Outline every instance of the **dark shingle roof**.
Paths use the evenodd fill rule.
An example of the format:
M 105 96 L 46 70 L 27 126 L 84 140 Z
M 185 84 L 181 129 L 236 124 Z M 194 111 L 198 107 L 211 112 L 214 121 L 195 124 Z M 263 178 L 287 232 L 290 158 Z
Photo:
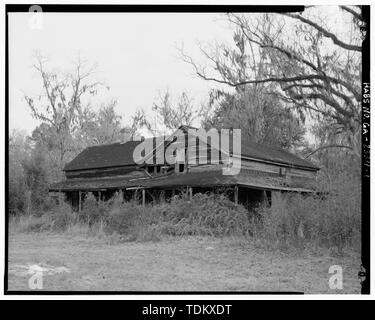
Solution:
M 309 161 L 302 159 L 294 154 L 277 147 L 263 145 L 245 140 L 242 140 L 241 148 L 241 152 L 242 156 L 252 158 L 269 161 L 281 163 L 293 166 L 298 166 L 318 170 L 319 168 Z
M 129 142 L 103 145 L 89 147 L 84 150 L 75 158 L 65 166 L 64 171 L 80 170 L 111 167 L 135 165 L 133 158 L 133 152 L 135 148 L 142 141 L 127 141 Z M 261 160 L 280 163 L 291 166 L 296 166 L 314 170 L 320 169 L 309 161 L 302 159 L 295 155 L 279 148 L 259 144 L 244 140 L 242 140 L 241 149 L 242 156 Z
M 134 165 L 133 156 L 133 152 L 135 148 L 141 141 L 129 141 L 125 143 L 118 143 L 105 145 L 101 145 L 89 147 L 85 149 L 80 153 L 70 162 L 64 167 L 64 171 L 76 170 L 80 170 L 97 168 L 114 167 L 119 166 Z

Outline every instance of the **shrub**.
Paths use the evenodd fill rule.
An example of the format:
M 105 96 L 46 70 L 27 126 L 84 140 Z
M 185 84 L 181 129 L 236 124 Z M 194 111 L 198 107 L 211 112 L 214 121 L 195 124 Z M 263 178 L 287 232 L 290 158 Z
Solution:
M 247 211 L 242 205 L 236 205 L 223 195 L 218 197 L 211 194 L 195 194 L 191 201 L 183 199 L 182 197 L 175 197 L 170 204 L 168 210 L 164 210 L 164 222 L 163 229 L 164 233 L 175 235 L 211 235 L 215 236 L 238 235 L 246 235 L 249 228 L 249 220 L 247 215 Z
M 110 234 L 114 232 L 121 234 L 128 234 L 138 231 L 136 230 L 146 224 L 146 221 L 144 221 L 145 214 L 145 209 L 134 201 L 131 202 L 121 203 L 115 202 L 111 205 L 109 211 L 108 216 L 106 220 L 106 232 Z
M 215 236 L 238 235 L 246 235 L 249 228 L 249 222 L 246 209 L 244 207 L 235 205 L 224 196 L 222 196 L 218 199 L 211 195 L 196 194 L 191 201 L 184 199 L 184 197 L 174 197 L 170 203 L 157 204 L 153 206 L 148 206 L 145 208 L 133 201 L 129 202 L 113 204 L 109 212 L 106 227 L 106 232 L 110 234 L 115 232 L 119 234 L 126 235 L 127 239 L 138 240 L 159 240 L 164 235 L 174 235 L 178 236 L 189 235 L 210 235 Z
M 64 231 L 69 227 L 73 225 L 77 222 L 77 218 L 69 204 L 68 204 L 64 202 L 56 206 L 51 210 L 49 212 L 52 218 L 53 223 L 52 226 L 53 230 L 58 231 Z
M 81 211 L 79 212 L 78 217 L 79 221 L 82 223 L 86 223 L 89 225 L 91 225 L 97 222 L 98 222 L 100 215 L 100 209 L 98 203 L 98 202 L 95 197 L 91 192 L 89 192 L 83 202 L 83 206 Z

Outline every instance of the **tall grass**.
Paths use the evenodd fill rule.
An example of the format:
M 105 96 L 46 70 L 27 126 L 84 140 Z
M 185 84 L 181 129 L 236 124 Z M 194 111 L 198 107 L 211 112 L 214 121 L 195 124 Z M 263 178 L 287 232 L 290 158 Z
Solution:
M 285 249 L 293 247 L 298 248 L 310 247 L 335 249 L 340 253 L 345 248 L 354 248 L 358 249 L 360 245 L 361 229 L 361 209 L 359 199 L 352 197 L 344 197 L 336 195 L 314 195 L 304 196 L 296 194 L 285 194 L 278 197 L 274 197 L 272 207 L 268 206 L 261 206 L 257 211 L 257 216 L 253 216 L 251 232 L 256 240 L 260 241 L 264 244 L 276 248 Z

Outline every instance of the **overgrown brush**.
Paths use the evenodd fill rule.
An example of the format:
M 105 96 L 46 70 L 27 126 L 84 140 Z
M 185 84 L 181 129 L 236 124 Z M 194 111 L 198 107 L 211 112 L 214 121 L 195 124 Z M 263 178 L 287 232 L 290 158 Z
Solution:
M 52 230 L 57 231 L 64 231 L 77 223 L 77 216 L 76 214 L 68 204 L 64 202 L 63 204 L 58 205 L 46 214 L 50 214 L 53 222 L 52 225 Z
M 307 246 L 334 248 L 340 251 L 344 248 L 358 246 L 360 241 L 360 209 L 359 196 L 350 191 L 349 194 L 335 193 L 320 195 L 278 194 L 274 192 L 271 206 L 265 203 L 249 212 L 241 205 L 236 205 L 224 195 L 204 194 L 195 194 L 190 201 L 185 195 L 173 197 L 170 202 L 160 203 L 143 207 L 136 201 L 124 202 L 120 193 L 116 195 L 109 201 L 98 203 L 91 193 L 86 197 L 83 209 L 80 213 L 73 212 L 70 206 L 64 203 L 55 207 L 39 217 L 31 215 L 14 217 L 11 222 L 11 228 L 16 231 L 23 232 L 56 231 L 91 236 L 107 237 L 110 243 L 118 241 L 158 241 L 164 236 L 181 236 L 192 235 L 221 237 L 225 236 L 248 237 L 260 244 L 267 247 L 282 249 L 293 248 L 303 248 Z
M 50 209 L 42 214 L 36 215 L 36 214 L 12 216 L 10 220 L 10 230 L 17 232 L 30 232 L 53 231 L 61 232 L 66 231 L 70 227 L 76 224 L 78 220 L 76 215 L 68 204 L 63 203 Z
M 173 198 L 170 203 L 151 205 L 143 207 L 135 202 L 116 202 L 110 207 L 106 221 L 106 229 L 107 233 L 111 233 L 115 232 L 129 237 L 133 239 L 152 240 L 160 239 L 164 235 L 184 236 L 185 235 L 204 235 L 221 236 L 234 235 L 241 236 L 246 235 L 249 228 L 249 222 L 246 209 L 239 205 L 235 205 L 230 200 L 223 196 L 218 198 L 211 195 L 195 194 L 190 202 L 182 196 Z
M 260 218 L 256 219 L 252 225 L 252 230 L 256 239 L 260 240 L 263 244 L 282 249 L 294 247 L 301 248 L 308 246 L 322 247 L 336 249 L 339 253 L 346 247 L 357 247 L 360 242 L 360 206 L 354 199 L 337 197 L 337 195 L 325 195 L 323 196 L 311 195 L 286 194 L 279 197 L 274 197 L 272 207 L 268 206 L 262 206 L 258 211 Z
M 53 221 L 50 215 L 45 214 L 41 216 L 31 215 L 22 215 L 12 216 L 9 223 L 11 232 L 37 232 L 48 231 L 52 230 Z
M 156 207 L 155 209 L 162 212 L 162 225 L 163 233 L 174 235 L 201 235 L 224 236 L 232 235 L 241 236 L 246 235 L 250 227 L 247 210 L 241 205 L 236 205 L 224 195 L 219 196 L 211 194 L 197 194 L 192 197 L 192 200 L 187 200 L 182 197 L 176 197 L 165 207 Z
M 105 203 L 98 203 L 91 193 L 86 197 L 82 212 L 74 213 L 69 205 L 65 203 L 57 206 L 40 217 L 31 216 L 22 220 L 24 226 L 16 230 L 23 232 L 27 232 L 47 230 L 54 231 L 67 231 L 74 233 L 79 230 L 84 230 L 85 234 L 95 234 L 94 230 L 100 230 L 107 235 L 119 234 L 125 240 L 155 241 L 159 240 L 165 235 L 182 236 L 186 235 L 237 236 L 246 236 L 250 226 L 247 210 L 242 205 L 236 205 L 224 196 L 217 196 L 205 194 L 195 194 L 191 200 L 187 200 L 184 196 L 174 197 L 170 203 L 157 204 L 144 207 L 135 201 L 124 202 L 120 194 L 115 195 L 111 200 Z

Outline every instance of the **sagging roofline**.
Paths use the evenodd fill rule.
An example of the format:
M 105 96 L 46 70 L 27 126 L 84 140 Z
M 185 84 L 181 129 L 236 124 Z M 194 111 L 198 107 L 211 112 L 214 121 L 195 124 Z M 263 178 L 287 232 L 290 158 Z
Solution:
M 321 167 L 314 166 L 308 167 L 310 166 L 302 166 L 288 163 L 284 162 L 279 162 L 257 158 L 254 158 L 246 156 L 241 156 L 241 159 L 248 160 L 256 162 L 271 164 L 273 164 L 284 167 L 291 168 L 301 169 L 309 171 L 319 171 Z M 149 166 L 164 165 L 162 164 L 147 164 L 139 165 L 135 163 L 130 165 L 129 164 L 123 165 L 106 166 L 98 167 L 87 168 L 77 169 L 63 169 L 64 172 L 68 172 L 87 171 L 99 169 L 123 168 L 133 168 L 137 169 L 142 168 L 145 166 Z M 237 157 L 239 156 L 233 155 L 233 157 Z

